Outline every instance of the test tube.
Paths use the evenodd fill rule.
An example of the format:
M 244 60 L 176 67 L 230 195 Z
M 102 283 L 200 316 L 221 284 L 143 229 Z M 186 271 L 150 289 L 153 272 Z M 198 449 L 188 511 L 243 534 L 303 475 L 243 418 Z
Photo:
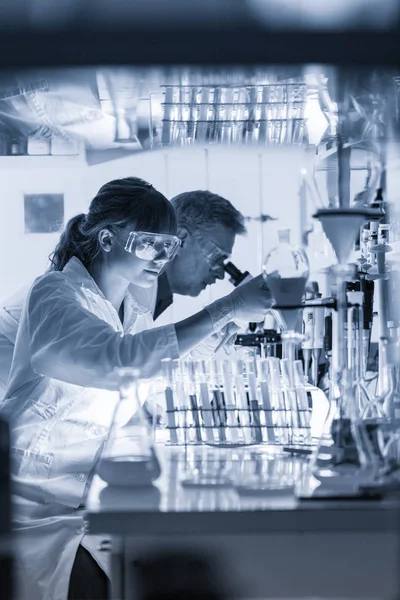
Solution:
M 311 442 L 311 421 L 312 411 L 309 402 L 305 385 L 305 379 L 302 362 L 299 360 L 294 361 L 294 384 L 296 391 L 297 403 L 299 411 L 300 425 L 303 431 L 304 442 L 309 443 Z
M 243 134 L 245 115 L 246 93 L 246 88 L 238 88 L 238 99 L 236 107 L 236 118 L 232 125 L 232 143 L 242 143 L 243 138 Z
M 226 434 L 225 430 L 226 424 L 226 418 L 224 402 L 224 398 L 219 379 L 219 373 L 218 362 L 212 359 L 211 364 L 212 394 L 213 398 L 212 402 L 214 424 L 218 427 L 219 438 L 220 442 L 226 442 Z
M 293 103 L 296 99 L 296 95 L 292 84 L 287 85 L 287 102 L 286 113 L 285 130 L 284 143 L 290 145 L 292 142 L 293 120 Z
M 267 138 L 267 112 L 269 96 L 269 90 L 268 86 L 263 86 L 262 91 L 261 107 L 260 116 L 260 122 L 258 143 L 264 145 L 266 144 Z
M 287 444 L 289 440 L 289 431 L 290 427 L 288 411 L 286 405 L 281 383 L 280 370 L 280 359 L 273 357 L 267 358 L 270 377 L 270 391 L 273 404 L 277 418 L 277 425 L 280 444 Z
M 294 443 L 302 442 L 302 434 L 300 425 L 299 412 L 297 402 L 296 391 L 294 387 L 293 361 L 286 359 L 282 359 L 280 363 L 281 369 L 283 388 L 287 407 L 289 408 L 289 421 L 291 433 L 289 442 Z
M 178 444 L 178 438 L 176 420 L 176 410 L 174 402 L 173 383 L 173 367 L 171 359 L 162 359 L 162 365 L 163 375 L 165 383 L 165 395 L 167 414 L 167 424 L 169 431 L 171 444 Z
M 234 96 L 234 92 L 233 88 L 226 88 L 225 95 L 225 103 L 223 115 L 223 122 L 221 128 L 221 141 L 224 143 L 231 143 L 232 133 L 232 119 Z
M 256 116 L 257 94 L 257 88 L 253 85 L 248 91 L 247 105 L 248 117 L 245 130 L 245 142 L 250 143 L 256 140 L 257 131 L 256 128 Z
M 252 418 L 252 427 L 255 441 L 262 444 L 263 440 L 260 417 L 260 412 L 257 393 L 257 386 L 255 369 L 255 365 L 254 361 L 246 361 L 245 366 L 247 371 L 247 375 L 249 392 L 249 398 L 250 410 Z
M 195 432 L 195 438 L 196 442 L 201 444 L 203 442 L 202 438 L 201 429 L 198 401 L 196 391 L 196 375 L 194 362 L 190 361 L 188 365 L 189 377 L 189 399 L 191 411 L 192 413 Z
M 200 96 L 200 103 L 199 116 L 196 130 L 195 135 L 197 142 L 205 142 L 207 134 L 207 120 L 209 105 L 210 91 L 209 87 L 206 86 L 202 88 Z
M 172 124 L 171 117 L 171 110 L 173 102 L 174 93 L 174 89 L 172 86 L 168 86 L 165 90 L 165 95 L 164 114 L 162 124 L 162 134 L 161 141 L 163 145 L 169 145 L 171 142 L 171 128 Z
M 242 429 L 244 442 L 249 443 L 253 442 L 250 419 L 247 394 L 243 380 L 243 361 L 239 359 L 234 362 L 235 376 L 236 394 L 237 406 L 239 410 L 240 425 Z
M 206 433 L 206 438 L 209 443 L 213 443 L 215 441 L 214 430 L 212 419 L 212 408 L 210 400 L 210 395 L 207 374 L 206 365 L 204 360 L 198 362 L 199 385 L 202 414 L 203 422 L 205 427 Z
M 197 125 L 197 105 L 198 89 L 197 87 L 193 87 L 190 92 L 190 100 L 189 117 L 187 127 L 187 135 L 189 143 L 193 142 L 195 138 L 195 134 Z
M 232 371 L 230 362 L 226 360 L 222 362 L 222 367 L 225 395 L 225 406 L 227 414 L 227 425 L 230 439 L 234 443 L 238 443 L 239 440 L 237 414 L 232 382 Z
M 187 386 L 187 368 L 186 361 L 177 359 L 173 361 L 175 365 L 174 371 L 175 377 L 176 403 L 178 407 L 178 438 L 180 442 L 186 445 L 188 441 L 188 425 L 187 421 L 189 409 L 188 396 L 185 391 L 185 387 Z
M 284 117 L 285 106 L 284 101 L 284 86 L 279 84 L 274 86 L 274 100 L 273 109 L 272 132 L 272 137 L 271 141 L 273 145 L 280 144 L 282 128 L 282 124 Z
M 268 383 L 269 378 L 268 365 L 268 361 L 264 358 L 258 360 L 257 367 L 258 365 L 258 377 L 260 384 L 260 388 L 266 431 L 266 436 L 269 443 L 275 444 L 276 442 L 274 418 L 274 410 L 272 405 Z

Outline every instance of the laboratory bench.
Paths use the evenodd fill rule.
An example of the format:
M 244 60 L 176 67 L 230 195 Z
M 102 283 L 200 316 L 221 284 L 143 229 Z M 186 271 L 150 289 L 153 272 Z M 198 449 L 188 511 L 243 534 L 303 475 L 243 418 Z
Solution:
M 400 596 L 400 502 L 397 497 L 381 499 L 297 499 L 292 486 L 309 480 L 308 459 L 263 447 L 224 449 L 205 446 L 181 447 L 163 446 L 158 449 L 163 474 L 153 487 L 146 488 L 110 487 L 96 475 L 93 479 L 86 506 L 86 517 L 90 534 L 105 535 L 100 548 L 110 553 L 112 578 L 111 599 L 137 598 L 139 576 L 135 566 L 163 552 L 200 557 L 208 561 L 227 593 L 227 598 L 274 599 L 312 598 L 317 599 L 399 600 Z M 238 487 L 224 486 L 224 477 L 231 477 L 242 484 Z M 270 489 L 257 490 L 254 481 L 270 481 Z M 202 473 L 220 484 L 214 486 L 205 484 Z

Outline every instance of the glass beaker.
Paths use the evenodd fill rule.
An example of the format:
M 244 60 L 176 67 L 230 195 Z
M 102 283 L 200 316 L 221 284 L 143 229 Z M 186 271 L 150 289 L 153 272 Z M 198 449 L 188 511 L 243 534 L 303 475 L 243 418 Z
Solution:
M 100 477 L 109 484 L 119 486 L 143 486 L 150 485 L 161 475 L 161 470 L 152 439 L 152 433 L 139 399 L 139 390 L 140 382 L 138 370 L 126 368 L 116 370 L 119 378 L 119 393 L 120 397 L 115 410 L 109 434 L 99 461 L 97 472 Z

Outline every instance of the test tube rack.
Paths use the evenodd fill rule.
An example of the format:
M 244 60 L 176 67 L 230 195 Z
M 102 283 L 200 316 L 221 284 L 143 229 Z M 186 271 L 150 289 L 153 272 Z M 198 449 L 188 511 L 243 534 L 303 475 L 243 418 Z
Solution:
M 225 84 L 187 85 L 176 85 L 164 86 L 164 101 L 162 105 L 162 132 L 160 138 L 160 145 L 188 145 L 196 143 L 217 142 L 232 144 L 253 143 L 263 145 L 301 145 L 306 139 L 306 128 L 305 109 L 307 94 L 307 87 L 305 83 L 295 83 L 283 82 L 263 85 L 229 85 Z
M 258 366 L 238 360 L 236 365 L 228 361 L 175 361 L 174 378 L 165 385 L 165 395 L 167 400 L 166 421 L 170 445 L 207 445 L 223 447 L 262 445 L 282 446 L 311 444 L 311 404 L 309 395 L 303 381 L 292 382 L 287 378 L 280 360 L 276 358 L 258 359 Z

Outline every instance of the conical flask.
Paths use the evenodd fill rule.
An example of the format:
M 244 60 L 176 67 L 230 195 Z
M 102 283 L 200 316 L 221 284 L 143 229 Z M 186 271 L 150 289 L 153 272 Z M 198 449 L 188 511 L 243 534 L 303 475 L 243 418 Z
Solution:
M 100 477 L 110 485 L 123 486 L 144 486 L 151 485 L 161 474 L 160 465 L 154 448 L 151 430 L 140 402 L 138 393 L 140 384 L 138 371 L 134 369 L 119 369 L 117 373 L 119 380 L 119 400 L 117 404 L 109 434 L 100 459 L 97 471 Z
M 350 483 L 355 486 L 361 481 L 369 481 L 374 478 L 380 466 L 380 462 L 377 458 L 366 422 L 362 420 L 356 400 L 354 387 L 349 370 L 342 373 L 342 379 L 340 383 L 340 396 L 331 400 L 329 411 L 325 421 L 318 447 L 312 459 L 310 466 L 313 476 L 323 484 L 331 485 L 335 480 Z
M 287 229 L 278 231 L 279 244 L 270 251 L 266 257 L 263 266 L 263 276 L 272 294 L 277 305 L 288 307 L 273 312 L 277 320 L 285 331 L 295 331 L 299 313 L 299 308 L 295 308 L 301 304 L 309 274 L 309 264 L 305 251 L 300 247 L 291 245 L 290 240 L 290 230 Z

